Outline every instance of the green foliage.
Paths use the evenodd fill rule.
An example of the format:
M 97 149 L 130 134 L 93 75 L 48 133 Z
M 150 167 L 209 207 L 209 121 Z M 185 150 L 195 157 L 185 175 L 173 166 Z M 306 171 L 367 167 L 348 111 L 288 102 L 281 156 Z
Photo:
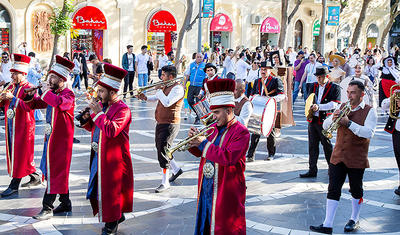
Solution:
M 73 4 L 73 0 L 64 0 L 63 3 L 63 7 L 62 9 L 58 8 L 58 7 L 54 9 L 54 13 L 50 18 L 50 26 L 52 34 L 57 35 L 65 35 L 70 29 L 72 25 L 72 19 L 68 16 L 75 11 L 75 7 Z

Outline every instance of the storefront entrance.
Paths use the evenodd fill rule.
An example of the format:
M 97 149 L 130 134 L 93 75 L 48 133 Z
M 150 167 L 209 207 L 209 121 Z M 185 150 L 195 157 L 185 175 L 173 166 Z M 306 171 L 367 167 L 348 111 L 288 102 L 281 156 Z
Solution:
M 104 15 L 98 8 L 91 6 L 86 6 L 77 11 L 73 18 L 73 22 L 74 26 L 71 38 L 71 56 L 73 56 L 73 53 L 78 53 L 83 52 L 88 58 L 91 54 L 95 54 L 102 62 L 103 58 L 103 40 L 104 32 L 107 28 L 107 23 L 106 19 Z
M 164 49 L 166 54 L 172 50 L 173 41 L 175 41 L 176 37 L 177 25 L 176 21 L 174 17 L 170 12 L 162 10 L 155 13 L 151 16 L 148 24 L 147 31 L 147 43 L 153 53 L 161 54 Z
M 378 36 L 379 36 L 379 30 L 375 23 L 368 26 L 367 33 L 367 47 L 370 51 L 376 45 Z
M 349 46 L 349 41 L 351 34 L 351 30 L 349 25 L 347 24 L 339 26 L 337 40 L 337 47 L 339 51 L 341 51 Z
M 11 23 L 10 16 L 8 12 L 4 6 L 0 5 L 0 49 L 0 53 L 4 51 L 8 52 L 10 51 L 11 39 L 10 41 L 11 33 Z
M 294 41 L 295 49 L 298 50 L 303 44 L 303 23 L 299 20 L 298 20 L 295 25 L 294 37 L 295 43 Z
M 220 13 L 219 12 L 212 20 L 210 26 L 210 43 L 211 48 L 215 48 L 216 47 L 216 43 L 219 43 L 219 49 L 220 47 L 222 51 L 221 54 L 225 49 L 229 49 L 231 46 L 231 42 L 230 35 L 233 30 L 233 27 L 231 19 L 226 14 Z
M 270 44 L 273 48 L 274 47 L 278 45 L 279 34 L 280 32 L 280 27 L 279 23 L 276 19 L 272 17 L 267 17 L 263 22 L 260 28 L 260 46 L 265 47 Z

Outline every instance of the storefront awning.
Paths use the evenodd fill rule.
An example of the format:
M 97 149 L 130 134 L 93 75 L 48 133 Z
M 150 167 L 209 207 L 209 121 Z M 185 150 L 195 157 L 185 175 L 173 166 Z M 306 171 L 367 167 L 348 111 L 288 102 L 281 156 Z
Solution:
M 221 13 L 219 13 L 213 18 L 211 22 L 210 31 L 220 31 L 231 32 L 233 31 L 233 27 L 231 19 L 225 14 Z
M 260 30 L 261 33 L 280 33 L 280 27 L 279 23 L 276 19 L 272 17 L 269 17 L 265 19 L 262 24 Z
M 104 15 L 98 8 L 91 6 L 86 6 L 77 11 L 73 19 L 73 28 L 76 29 L 89 29 L 106 30 L 107 28 L 107 23 L 106 19 Z
M 153 15 L 148 23 L 148 32 L 172 32 L 177 31 L 177 25 L 176 21 L 174 17 L 170 12 L 166 11 L 162 10 L 164 11 L 159 11 L 157 12 Z

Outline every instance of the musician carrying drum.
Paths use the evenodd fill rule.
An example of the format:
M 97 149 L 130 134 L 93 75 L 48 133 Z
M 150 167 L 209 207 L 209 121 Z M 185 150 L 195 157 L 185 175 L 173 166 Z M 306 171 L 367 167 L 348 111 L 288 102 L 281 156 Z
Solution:
M 256 79 L 252 90 L 250 95 L 256 95 L 273 98 L 277 103 L 285 99 L 284 91 L 284 87 L 281 79 L 272 76 L 271 73 L 272 66 L 270 61 L 265 61 L 261 63 L 260 74 L 261 78 Z M 268 155 L 264 160 L 273 160 L 276 150 L 276 143 L 275 128 L 272 128 L 267 138 L 267 143 Z M 253 133 L 251 136 L 251 142 L 249 150 L 247 156 L 248 161 L 254 161 L 255 151 L 260 138 L 260 134 Z

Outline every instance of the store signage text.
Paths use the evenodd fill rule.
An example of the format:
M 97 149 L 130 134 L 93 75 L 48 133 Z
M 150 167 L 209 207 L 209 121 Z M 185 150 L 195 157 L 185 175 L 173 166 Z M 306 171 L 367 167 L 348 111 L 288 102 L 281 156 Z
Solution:
M 106 22 L 99 20 L 93 20 L 91 17 L 90 20 L 85 19 L 83 16 L 76 16 L 76 19 L 78 23 L 85 24 L 105 24 Z
M 177 25 L 174 23 L 169 23 L 165 21 L 164 22 L 160 22 L 156 19 L 155 18 L 152 22 L 154 26 L 158 27 L 162 26 L 160 27 L 173 27 Z

